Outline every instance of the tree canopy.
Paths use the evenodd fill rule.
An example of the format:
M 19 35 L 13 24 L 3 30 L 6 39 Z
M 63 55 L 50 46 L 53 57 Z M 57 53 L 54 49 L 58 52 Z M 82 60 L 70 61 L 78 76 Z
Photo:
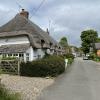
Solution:
M 82 49 L 85 54 L 88 53 L 89 53 L 90 47 L 94 48 L 92 49 L 95 50 L 95 42 L 97 41 L 98 35 L 97 31 L 90 29 L 91 30 L 87 30 L 82 32 L 80 38 L 81 36 L 82 44 Z
M 98 37 L 96 41 L 98 43 L 100 43 L 100 37 Z
M 64 47 L 68 47 L 68 42 L 66 37 L 62 37 L 59 43 L 60 45 Z

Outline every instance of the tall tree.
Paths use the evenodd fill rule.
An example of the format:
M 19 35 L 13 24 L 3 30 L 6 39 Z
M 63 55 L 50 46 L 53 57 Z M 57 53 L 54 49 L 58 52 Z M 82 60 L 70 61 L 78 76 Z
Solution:
M 66 49 L 66 53 L 71 53 L 70 46 L 69 48 L 68 42 L 66 37 L 62 37 L 59 43 L 60 45 Z
M 98 37 L 96 41 L 98 43 L 100 43 L 100 37 Z
M 62 37 L 59 43 L 60 43 L 60 45 L 64 47 L 68 47 L 68 42 L 66 37 Z
M 91 45 L 93 49 L 95 52 L 95 42 L 97 41 L 98 35 L 97 31 L 95 31 L 91 29 L 89 30 L 87 30 L 82 32 L 80 38 L 81 36 L 82 44 L 82 49 L 85 54 L 88 53 L 89 53 L 89 52 Z

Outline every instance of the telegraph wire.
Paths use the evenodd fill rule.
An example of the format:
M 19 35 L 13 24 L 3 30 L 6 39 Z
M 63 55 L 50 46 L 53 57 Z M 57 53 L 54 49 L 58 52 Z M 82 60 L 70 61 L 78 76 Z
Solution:
M 36 14 L 43 4 L 44 4 L 45 0 L 42 0 L 41 2 L 35 11 L 30 18 L 30 19 Z

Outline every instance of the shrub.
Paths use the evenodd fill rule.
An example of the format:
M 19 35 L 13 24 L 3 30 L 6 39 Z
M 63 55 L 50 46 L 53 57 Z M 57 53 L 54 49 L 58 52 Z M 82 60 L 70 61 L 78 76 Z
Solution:
M 14 57 L 3 57 L 2 60 L 16 60 L 18 58 Z
M 67 55 L 63 55 L 59 56 L 62 57 L 64 59 L 68 59 L 68 64 L 72 64 L 72 63 L 74 60 L 74 55 L 72 54 L 65 54 Z
M 74 59 L 74 55 L 72 54 L 66 54 L 66 56 L 65 54 L 66 58 L 70 58 Z
M 64 72 L 65 70 L 65 66 L 64 59 L 58 56 L 49 56 L 47 59 L 47 57 L 36 61 L 24 63 L 25 62 L 21 63 L 21 69 L 20 69 L 22 77 L 23 76 L 29 76 L 40 77 L 44 77 L 49 76 L 54 77 Z
M 95 53 L 91 53 L 88 58 L 91 60 L 95 59 L 96 58 L 96 54 Z
M 96 62 L 100 61 L 100 57 L 98 56 L 97 55 L 94 59 L 94 61 L 98 61 Z

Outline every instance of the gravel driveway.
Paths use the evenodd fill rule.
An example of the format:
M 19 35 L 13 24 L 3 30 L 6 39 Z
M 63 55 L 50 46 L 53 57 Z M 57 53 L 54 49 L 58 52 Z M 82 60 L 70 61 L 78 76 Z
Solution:
M 12 92 L 20 93 L 22 98 L 24 99 L 22 100 L 36 100 L 36 97 L 40 95 L 41 91 L 45 88 L 53 84 L 54 83 L 54 79 L 39 78 L 22 77 L 18 76 L 6 75 L 5 74 L 1 75 L 2 78 L 1 83 L 5 85 L 6 88 Z

